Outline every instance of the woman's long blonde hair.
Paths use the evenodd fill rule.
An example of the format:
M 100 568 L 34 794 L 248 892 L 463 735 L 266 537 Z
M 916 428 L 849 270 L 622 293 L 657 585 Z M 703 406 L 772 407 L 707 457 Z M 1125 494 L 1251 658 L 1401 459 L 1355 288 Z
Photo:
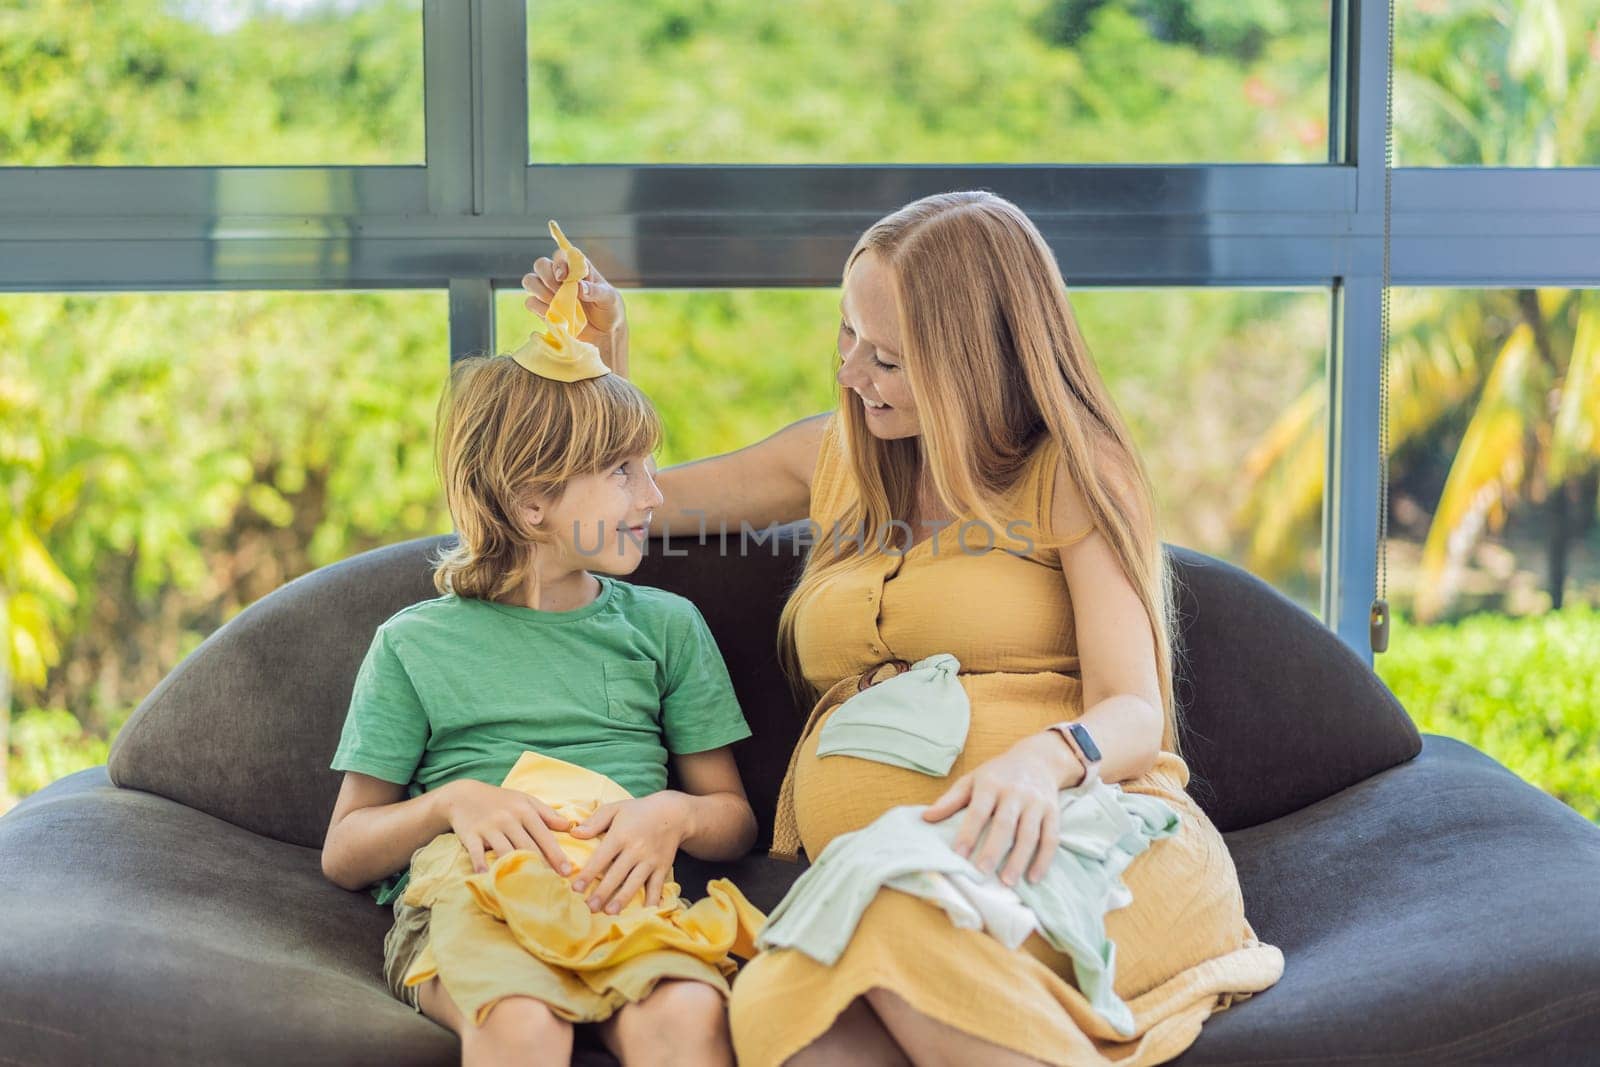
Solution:
M 1173 689 L 1176 619 L 1168 561 L 1157 530 L 1153 494 L 1142 460 L 1091 358 L 1076 323 L 1057 262 L 1038 229 L 1016 205 L 986 191 L 942 193 L 917 200 L 875 224 L 861 236 L 845 265 L 845 274 L 869 250 L 884 267 L 898 308 L 902 364 L 921 424 L 921 436 L 883 441 L 869 432 L 861 408 L 841 385 L 835 419 L 859 495 L 838 522 L 840 530 L 868 532 L 859 542 L 822 531 L 779 618 L 778 659 L 803 707 L 822 695 L 803 678 L 795 648 L 796 607 L 837 572 L 872 564 L 885 548 L 872 533 L 911 516 L 924 455 L 940 500 L 957 516 L 970 515 L 993 532 L 1007 527 L 995 518 L 1042 434 L 1052 439 L 1089 506 L 1095 525 L 1123 565 L 1152 625 L 1164 720 L 1162 748 L 1178 752 L 1178 710 Z M 1046 529 L 1032 536 L 1038 546 L 1058 544 L 1066 532 Z
M 527 583 L 539 548 L 555 543 L 547 524 L 530 525 L 521 512 L 536 492 L 559 502 L 570 479 L 611 469 L 627 457 L 654 452 L 662 438 L 662 423 L 650 400 L 634 385 L 616 373 L 572 383 L 558 382 L 530 372 L 508 355 L 467 357 L 454 364 L 437 409 L 435 465 L 459 539 L 432 559 L 434 585 L 440 593 L 500 601 Z

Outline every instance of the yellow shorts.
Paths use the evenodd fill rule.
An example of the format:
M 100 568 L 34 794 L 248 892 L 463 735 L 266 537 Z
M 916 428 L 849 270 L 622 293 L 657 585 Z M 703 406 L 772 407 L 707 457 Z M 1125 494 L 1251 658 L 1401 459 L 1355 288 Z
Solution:
M 689 905 L 669 872 L 658 904 L 646 906 L 644 888 L 637 889 L 618 915 L 591 912 L 581 895 L 570 888 L 577 871 L 558 873 L 536 849 L 484 854 L 488 869 L 475 873 L 472 858 L 456 833 L 447 831 L 412 853 L 409 885 L 395 905 L 395 924 L 385 944 L 385 978 L 394 996 L 417 1008 L 417 987 L 436 976 L 459 1011 L 480 1026 L 496 1002 L 507 997 L 524 996 L 543 1001 L 557 1016 L 572 1022 L 597 1022 L 648 996 L 663 978 L 704 981 L 728 997 L 736 956 L 754 956 L 754 936 L 766 919 L 727 878 L 707 882 L 705 899 Z M 577 824 L 604 805 L 632 800 L 630 793 L 602 774 L 528 750 L 522 754 L 502 785 L 538 797 Z M 578 838 L 562 830 L 554 835 L 565 856 L 581 870 L 604 838 Z
M 581 977 L 569 970 L 547 964 L 526 951 L 516 942 L 505 925 L 485 915 L 480 930 L 487 935 L 474 939 L 481 948 L 479 964 L 470 980 L 458 982 L 469 1007 L 480 1012 L 505 996 L 529 996 L 544 1002 L 559 1016 L 574 1022 L 601 1022 L 625 1005 L 646 998 L 663 978 L 701 980 L 729 996 L 730 984 L 719 968 L 681 951 L 663 950 L 639 956 L 611 970 Z M 385 939 L 383 974 L 390 993 L 419 1012 L 418 993 L 420 984 L 406 986 L 404 979 L 427 943 L 431 909 L 406 904 L 401 895 L 394 902 L 395 922 Z
M 398 999 L 420 1012 L 417 986 L 405 986 L 402 980 L 426 942 L 429 909 L 404 904 L 403 895 L 396 897 L 394 903 L 394 923 L 384 941 L 383 976 L 390 992 Z

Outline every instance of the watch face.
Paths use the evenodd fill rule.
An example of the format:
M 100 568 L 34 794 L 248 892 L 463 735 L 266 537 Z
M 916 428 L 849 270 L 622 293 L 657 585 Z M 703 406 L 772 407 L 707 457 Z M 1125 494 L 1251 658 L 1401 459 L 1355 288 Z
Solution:
M 1095 744 L 1086 728 L 1079 723 L 1072 723 L 1067 727 L 1084 753 L 1091 762 L 1096 762 L 1102 759 L 1101 752 Z

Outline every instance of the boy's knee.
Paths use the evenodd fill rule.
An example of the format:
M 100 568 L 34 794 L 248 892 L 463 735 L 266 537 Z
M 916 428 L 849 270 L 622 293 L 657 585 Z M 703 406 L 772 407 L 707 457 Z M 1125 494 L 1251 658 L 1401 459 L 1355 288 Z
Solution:
M 525 996 L 506 997 L 494 1004 L 478 1029 L 502 1038 L 533 1041 L 545 1040 L 562 1034 L 571 1029 L 571 1024 L 558 1016 L 544 1002 Z
M 680 1034 L 694 1036 L 720 1033 L 725 1028 L 726 1000 L 721 992 L 707 983 L 691 980 L 670 980 L 659 983 L 649 996 L 625 1010 L 619 1023 L 626 1028 L 664 1037 Z
M 724 1011 L 726 999 L 722 992 L 708 983 L 692 980 L 668 980 L 659 984 L 645 1002 L 660 1012 L 685 1013 L 720 1014 Z

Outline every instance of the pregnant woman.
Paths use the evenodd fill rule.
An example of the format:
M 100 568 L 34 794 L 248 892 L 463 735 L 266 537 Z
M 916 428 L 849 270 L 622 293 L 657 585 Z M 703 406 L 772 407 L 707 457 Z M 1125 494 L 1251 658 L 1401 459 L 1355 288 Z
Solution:
M 1188 795 L 1173 692 L 1174 604 L 1145 469 L 1078 331 L 1055 258 L 1032 222 L 1009 201 L 980 191 L 922 198 L 885 218 L 860 237 L 845 266 L 839 327 L 838 406 L 741 450 L 660 471 L 665 530 L 757 527 L 810 517 L 821 532 L 780 618 L 780 660 L 813 711 L 792 763 L 774 839 L 779 854 L 798 842 L 813 861 L 832 840 L 901 805 L 931 805 L 924 818 L 960 817 L 954 848 L 1007 885 L 1044 875 L 1057 848 L 1058 791 L 1082 783 L 1098 749 L 1100 780 L 1167 802 L 1179 815 L 1178 832 L 1151 844 L 1122 873 L 1132 902 L 1105 914 L 1105 937 L 1114 948 L 1114 991 L 1132 1011 L 1133 1033 L 1114 1030 L 1073 983 L 1073 961 L 1035 933 L 1014 950 L 983 929 L 958 928 L 937 904 L 893 889 L 879 890 L 831 967 L 794 948 L 774 949 L 755 958 L 736 979 L 729 1011 L 741 1064 L 1155 1064 L 1187 1049 L 1209 1015 L 1273 984 L 1283 973 L 1282 953 L 1254 937 L 1225 840 Z M 971 715 L 965 745 L 945 777 L 849 755 L 817 756 L 818 733 L 832 711 L 892 660 L 912 662 L 946 652 L 957 657 Z M 621 296 L 590 268 L 591 338 L 619 373 L 627 368 Z M 530 308 L 542 311 L 565 268 L 558 255 L 524 279 Z M 1051 727 L 1079 723 L 1085 734 Z

